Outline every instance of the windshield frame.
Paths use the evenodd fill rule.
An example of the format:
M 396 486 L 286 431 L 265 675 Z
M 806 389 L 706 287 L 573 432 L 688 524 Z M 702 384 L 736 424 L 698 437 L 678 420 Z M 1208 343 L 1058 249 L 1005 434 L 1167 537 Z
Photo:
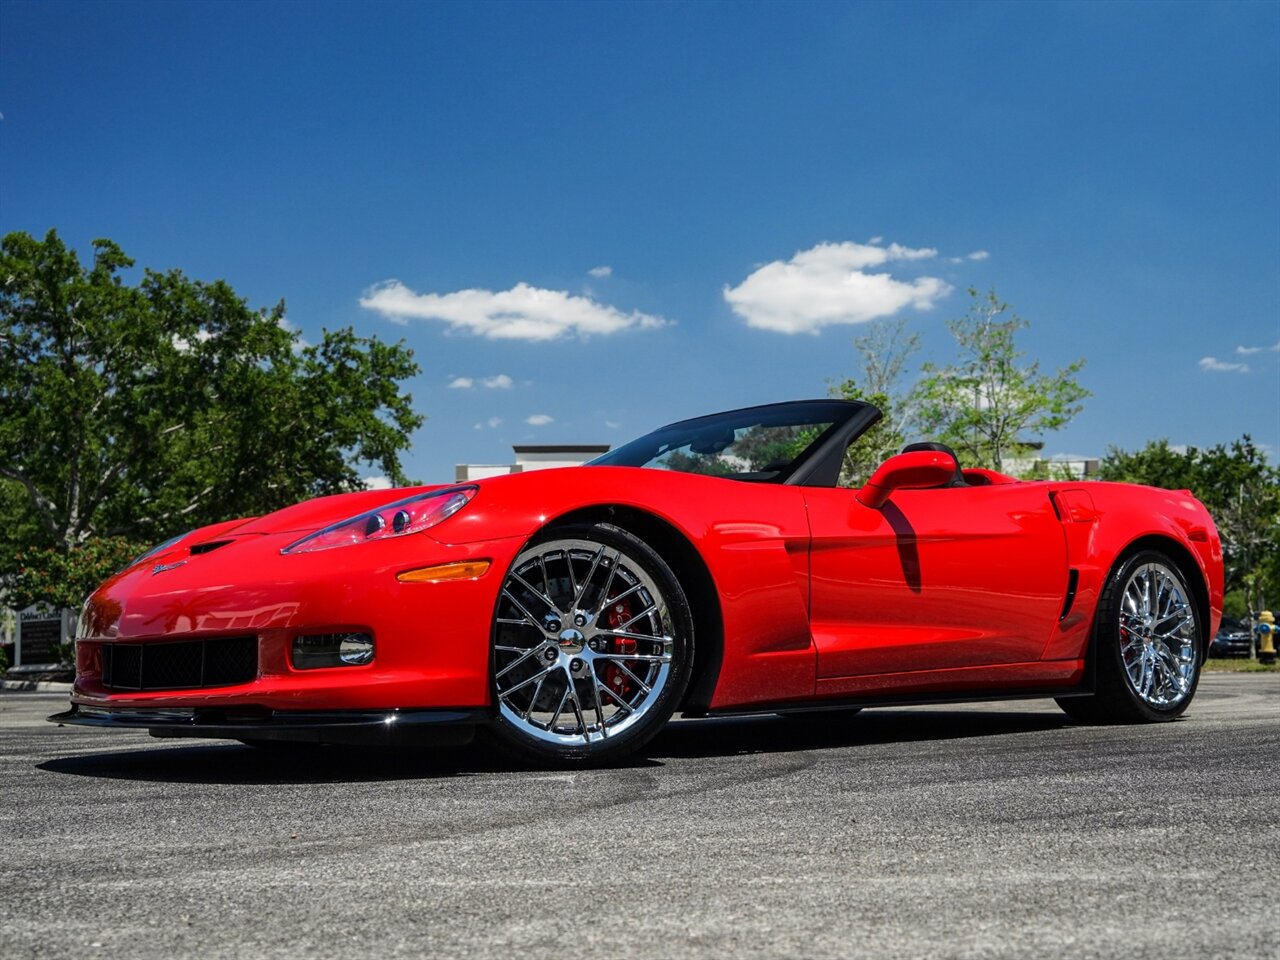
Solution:
M 631 466 L 641 469 L 656 469 L 639 464 L 622 462 L 629 451 L 634 455 L 650 446 L 655 449 L 685 434 L 692 437 L 723 420 L 728 426 L 740 421 L 743 425 L 777 417 L 804 416 L 799 408 L 814 407 L 813 423 L 830 423 L 784 470 L 766 473 L 740 473 L 719 478 L 734 481 L 792 485 L 833 487 L 837 484 L 842 460 L 848 446 L 883 417 L 881 411 L 870 403 L 830 398 L 822 398 L 750 406 L 678 421 L 662 426 L 587 462 L 585 466 Z

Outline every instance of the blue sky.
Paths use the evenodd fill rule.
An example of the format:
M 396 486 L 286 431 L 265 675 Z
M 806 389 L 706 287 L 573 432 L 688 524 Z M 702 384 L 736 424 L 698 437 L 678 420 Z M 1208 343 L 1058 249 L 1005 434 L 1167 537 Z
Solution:
M 904 315 L 935 363 L 953 359 L 944 321 L 964 312 L 967 286 L 993 287 L 1032 324 L 1021 344 L 1048 367 L 1088 357 L 1082 381 L 1094 394 L 1071 427 L 1046 439 L 1049 452 L 1095 455 L 1158 437 L 1205 446 L 1247 433 L 1280 450 L 1280 163 L 1280 3 L 500 4 L 4 3 L 0 9 L 0 231 L 57 229 L 85 253 L 92 237 L 112 237 L 143 265 L 228 281 L 256 306 L 286 299 L 290 319 L 311 340 L 326 326 L 408 341 L 424 369 L 410 389 L 427 417 L 405 465 L 419 479 L 451 479 L 455 462 L 507 462 L 514 442 L 620 442 L 665 421 L 714 409 L 818 394 L 857 368 L 851 340 L 866 316 Z

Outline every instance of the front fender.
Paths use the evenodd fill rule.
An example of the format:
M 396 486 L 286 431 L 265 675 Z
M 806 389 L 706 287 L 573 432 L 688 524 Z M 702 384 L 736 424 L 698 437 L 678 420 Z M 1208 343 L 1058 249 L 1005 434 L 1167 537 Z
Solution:
M 507 537 L 529 538 L 558 519 L 591 508 L 620 507 L 649 514 L 671 527 L 697 551 L 717 591 L 724 631 L 723 658 L 712 706 L 719 707 L 811 696 L 816 680 L 816 657 L 808 620 L 810 531 L 801 488 L 747 482 L 650 469 L 602 466 L 551 469 L 479 480 L 480 491 L 466 509 L 428 533 L 453 545 Z

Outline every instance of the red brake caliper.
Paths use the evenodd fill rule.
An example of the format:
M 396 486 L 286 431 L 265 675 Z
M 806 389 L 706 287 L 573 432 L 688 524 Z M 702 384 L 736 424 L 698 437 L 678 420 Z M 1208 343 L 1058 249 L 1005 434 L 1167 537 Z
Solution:
M 604 672 L 604 684 L 625 701 L 629 703 L 635 691 L 635 685 L 621 668 L 613 663 L 607 663 Z M 633 617 L 629 597 L 615 603 L 611 602 L 605 618 L 610 629 L 618 629 Z M 609 637 L 607 649 L 611 653 L 635 653 L 637 649 L 636 641 L 632 639 L 613 637 Z

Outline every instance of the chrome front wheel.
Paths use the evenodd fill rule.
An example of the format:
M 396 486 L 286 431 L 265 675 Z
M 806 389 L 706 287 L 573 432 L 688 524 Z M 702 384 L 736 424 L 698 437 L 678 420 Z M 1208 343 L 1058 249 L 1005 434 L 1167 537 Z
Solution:
M 688 682 L 692 650 L 692 628 L 686 599 L 671 569 L 650 547 L 627 532 L 612 526 L 562 528 L 530 544 L 519 554 L 506 575 L 496 608 L 493 632 L 493 690 L 498 713 L 497 733 L 506 743 L 524 756 L 543 761 L 601 759 L 633 750 L 652 737 L 673 712 Z

